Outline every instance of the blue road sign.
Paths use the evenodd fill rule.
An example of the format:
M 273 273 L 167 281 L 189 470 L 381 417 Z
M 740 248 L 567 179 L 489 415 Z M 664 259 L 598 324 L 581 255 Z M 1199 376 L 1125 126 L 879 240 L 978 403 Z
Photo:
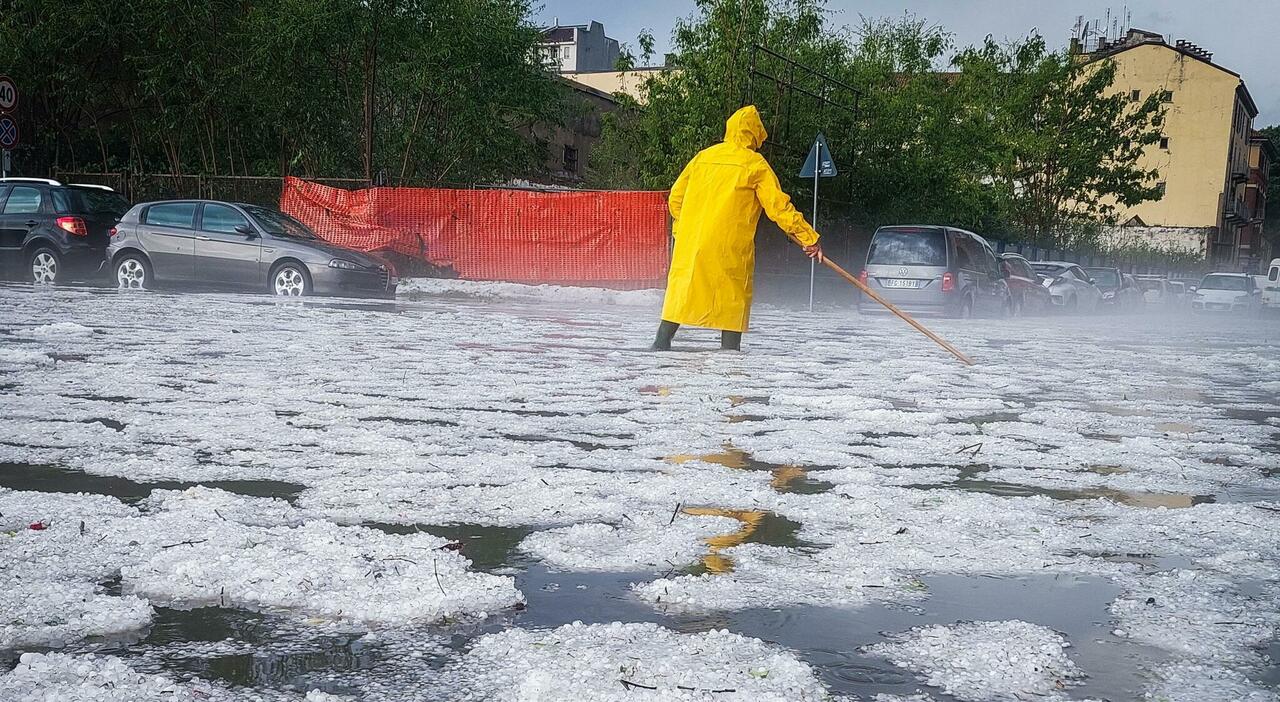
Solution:
M 807 158 L 801 170 L 799 176 L 803 178 L 814 178 L 816 168 L 818 177 L 835 177 L 838 173 L 835 163 L 823 134 L 819 133 L 816 138 L 814 145 L 810 147 Z
M 11 149 L 19 143 L 19 132 L 17 124 L 13 117 L 3 116 L 0 119 L 0 148 L 7 149 Z

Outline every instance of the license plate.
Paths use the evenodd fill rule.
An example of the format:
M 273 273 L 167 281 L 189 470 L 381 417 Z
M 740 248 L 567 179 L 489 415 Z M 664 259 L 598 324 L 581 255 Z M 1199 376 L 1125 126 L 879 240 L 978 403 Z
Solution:
M 883 279 L 881 282 L 882 287 L 889 288 L 902 288 L 915 289 L 920 287 L 920 283 L 921 281 L 913 279 Z

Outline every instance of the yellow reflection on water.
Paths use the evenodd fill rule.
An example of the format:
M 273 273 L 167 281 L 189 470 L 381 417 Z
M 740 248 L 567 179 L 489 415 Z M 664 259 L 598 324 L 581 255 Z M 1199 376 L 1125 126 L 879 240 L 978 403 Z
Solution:
M 727 573 L 733 570 L 734 564 L 731 558 L 721 555 L 719 551 L 742 544 L 753 535 L 765 516 L 765 512 L 758 510 L 740 510 L 709 507 L 688 507 L 681 510 L 686 514 L 694 516 L 715 516 L 731 518 L 740 522 L 742 526 L 739 530 L 732 533 L 705 538 L 709 548 L 709 553 L 702 557 L 702 562 L 707 571 L 714 573 Z

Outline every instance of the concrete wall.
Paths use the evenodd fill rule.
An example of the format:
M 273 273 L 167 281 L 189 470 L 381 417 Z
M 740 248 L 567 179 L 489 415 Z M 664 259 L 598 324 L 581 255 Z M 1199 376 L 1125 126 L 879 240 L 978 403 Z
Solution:
M 1105 228 L 1102 233 L 1102 239 L 1112 246 L 1143 245 L 1162 250 L 1185 252 L 1203 256 L 1207 256 L 1209 244 L 1216 231 L 1215 227 L 1128 226 L 1127 226 Z

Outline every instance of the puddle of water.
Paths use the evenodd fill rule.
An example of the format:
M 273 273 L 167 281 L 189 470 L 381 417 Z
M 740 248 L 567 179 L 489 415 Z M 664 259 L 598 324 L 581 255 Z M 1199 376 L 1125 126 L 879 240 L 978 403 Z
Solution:
M 127 503 L 133 503 L 147 497 L 155 490 L 182 490 L 199 485 L 248 496 L 281 498 L 292 501 L 306 488 L 300 484 L 266 480 L 222 480 L 193 482 L 163 481 L 141 483 L 122 477 L 93 475 L 84 472 L 51 466 L 11 463 L 0 463 L 0 486 L 14 490 L 59 493 L 88 493 L 115 497 Z
M 754 404 L 769 405 L 771 402 L 771 396 L 752 396 L 732 395 L 727 397 L 731 407 L 735 408 L 747 404 Z
M 127 425 L 123 422 L 109 418 L 91 418 L 89 419 L 81 420 L 81 423 L 90 424 L 96 423 L 116 431 L 123 431 Z
M 624 449 L 629 447 L 623 446 L 609 445 L 567 438 L 536 435 L 502 434 L 502 437 L 509 440 L 530 443 L 556 442 L 569 444 L 585 451 L 593 451 L 617 449 Z
M 151 654 L 163 661 L 164 666 L 236 686 L 277 688 L 299 686 L 308 689 L 318 688 L 331 693 L 356 692 L 333 683 L 324 684 L 324 678 L 340 677 L 341 673 L 370 668 L 378 662 L 378 648 L 366 645 L 359 633 L 325 633 L 312 637 L 290 637 L 296 640 L 281 639 L 279 629 L 297 629 L 297 625 L 276 616 L 232 608 L 206 607 L 186 610 L 156 606 L 150 634 L 140 645 L 157 647 L 194 642 L 247 644 L 250 650 L 201 656 L 166 656 L 162 649 Z
M 1006 422 L 1021 422 L 1021 416 L 1018 412 L 1010 411 L 997 411 L 969 417 L 962 421 L 976 425 L 981 425 L 989 423 Z
M 1171 422 L 1162 422 L 1154 424 L 1154 428 L 1158 431 L 1166 433 L 1183 433 L 1188 434 L 1200 431 L 1196 426 L 1183 422 L 1169 421 Z
M 438 525 L 394 524 L 367 522 L 361 526 L 377 529 L 389 534 L 401 535 L 425 532 L 461 545 L 461 553 L 472 561 L 472 567 L 479 570 L 488 571 L 509 566 L 521 559 L 516 549 L 518 544 L 534 530 L 527 527 L 506 527 L 471 524 Z
M 1163 660 L 1163 653 L 1111 635 L 1112 623 L 1105 608 L 1122 590 L 1100 578 L 1063 575 L 998 578 L 975 576 L 923 576 L 928 598 L 909 607 L 892 604 L 874 604 L 852 609 L 801 607 L 682 614 L 649 607 L 630 595 L 629 584 L 653 579 L 650 573 L 555 573 L 536 565 L 517 576 L 518 585 L 528 598 L 528 609 L 514 614 L 512 623 L 523 628 L 551 628 L 570 623 L 653 622 L 686 633 L 724 629 L 788 647 L 813 668 L 833 694 L 868 699 L 877 694 L 912 695 L 922 686 L 911 674 L 885 660 L 860 653 L 859 648 L 882 641 L 884 634 L 935 624 L 949 625 L 962 621 L 1019 619 L 1049 627 L 1066 635 L 1073 645 L 1067 652 L 1089 676 L 1082 687 L 1072 689 L 1072 698 L 1139 699 L 1143 691 L 1145 662 Z M 952 699 L 936 690 L 929 691 L 939 702 Z
M 926 484 L 914 484 L 906 487 L 924 490 L 959 490 L 1011 497 L 1045 496 L 1055 500 L 1070 501 L 1105 499 L 1129 506 L 1151 508 L 1161 507 L 1172 508 L 1186 508 L 1199 504 L 1216 502 L 1215 496 L 1114 490 L 1106 488 L 1088 488 L 1080 489 L 1058 488 L 973 479 L 959 479 L 952 483 Z
M 1155 415 L 1151 410 L 1124 407 L 1102 403 L 1092 403 L 1090 408 L 1113 416 L 1122 417 L 1151 417 Z
M 366 422 L 388 422 L 400 425 L 426 425 L 446 427 L 456 427 L 460 425 L 456 422 L 447 420 L 431 419 L 425 419 L 390 416 L 373 416 L 371 417 L 360 417 L 357 421 Z
M 1101 464 L 1091 464 L 1084 466 L 1086 470 L 1093 473 L 1106 476 L 1126 474 L 1132 472 L 1132 470 L 1121 466 Z

